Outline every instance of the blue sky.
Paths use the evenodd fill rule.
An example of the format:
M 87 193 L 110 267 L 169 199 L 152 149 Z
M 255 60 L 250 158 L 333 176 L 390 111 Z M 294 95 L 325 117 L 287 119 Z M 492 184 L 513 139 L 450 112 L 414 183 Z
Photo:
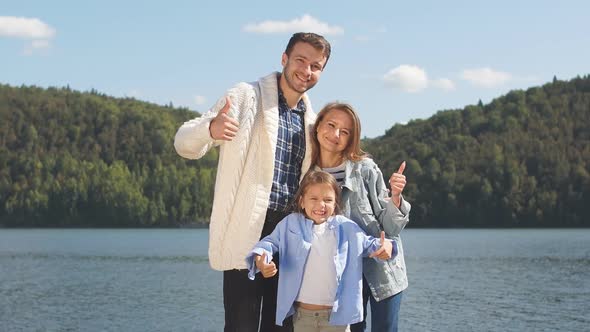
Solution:
M 0 83 L 13 85 L 66 86 L 83 91 L 94 89 L 115 97 L 129 96 L 160 104 L 172 104 L 204 112 L 230 87 L 241 81 L 252 81 L 274 70 L 280 70 L 281 55 L 291 34 L 297 31 L 313 31 L 323 34 L 333 44 L 332 56 L 317 86 L 309 92 L 316 112 L 328 101 L 338 100 L 351 103 L 359 112 L 363 126 L 363 136 L 376 138 L 396 123 L 405 123 L 411 119 L 426 118 L 441 110 L 462 108 L 481 99 L 485 103 L 513 89 L 524 89 L 551 81 L 554 75 L 561 79 L 590 74 L 590 2 L 586 1 L 381 1 L 362 1 L 347 3 L 340 1 L 234 1 L 203 2 L 199 1 L 21 1 L 4 1 L 0 9 Z

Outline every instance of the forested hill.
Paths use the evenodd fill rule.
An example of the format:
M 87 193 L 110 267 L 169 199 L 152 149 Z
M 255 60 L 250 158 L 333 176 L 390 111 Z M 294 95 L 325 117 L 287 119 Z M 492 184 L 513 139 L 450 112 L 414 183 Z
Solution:
M 211 207 L 217 152 L 211 152 L 201 161 L 188 161 L 181 158 L 174 152 L 173 139 L 178 126 L 198 114 L 187 110 L 159 106 L 131 99 L 116 99 L 93 91 L 84 93 L 66 89 L 0 86 L 0 225 L 20 226 L 140 227 L 147 226 L 168 226 L 207 221 Z
M 590 75 L 568 81 L 555 80 L 551 83 L 523 91 L 513 91 L 485 105 L 481 103 L 458 110 L 441 111 L 427 120 L 417 120 L 404 125 L 395 125 L 382 137 L 364 141 L 364 146 L 374 157 L 386 175 L 396 169 L 402 160 L 407 160 L 406 174 L 409 183 L 404 195 L 413 203 L 411 222 L 412 226 L 445 227 L 462 226 L 473 227 L 590 227 Z
M 131 99 L 114 98 L 92 91 L 83 93 L 64 88 L 14 87 L 0 84 L 0 225 L 11 227 L 50 226 L 81 227 L 169 227 L 209 221 L 217 157 L 216 149 L 199 161 L 185 161 L 174 152 L 173 139 L 178 125 L 198 115 L 188 110 L 156 105 Z M 441 111 L 429 119 L 412 121 L 406 125 L 395 125 L 384 136 L 362 142 L 388 176 L 405 159 L 408 163 L 405 173 L 409 183 L 404 195 L 413 204 L 410 227 L 553 227 L 590 226 L 590 76 L 565 82 L 556 80 L 542 87 L 512 92 L 485 105 L 468 106 L 461 110 Z

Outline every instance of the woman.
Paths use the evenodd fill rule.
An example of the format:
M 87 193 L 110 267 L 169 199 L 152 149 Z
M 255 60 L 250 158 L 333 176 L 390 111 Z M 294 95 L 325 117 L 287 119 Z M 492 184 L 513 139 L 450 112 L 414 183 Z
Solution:
M 401 164 L 398 170 L 389 178 L 391 196 L 384 182 L 382 173 L 375 163 L 360 147 L 360 134 L 361 128 L 358 116 L 350 105 L 342 103 L 330 103 L 323 108 L 318 115 L 312 133 L 312 164 L 333 175 L 342 187 L 342 214 L 353 220 L 369 235 L 379 237 L 381 231 L 385 231 L 386 238 L 395 240 L 400 248 L 396 259 L 378 262 L 371 259 L 363 259 L 363 299 L 365 319 L 367 302 L 371 302 L 371 325 L 373 331 L 397 331 L 399 310 L 401 302 L 402 292 L 408 286 L 403 250 L 400 233 L 407 223 L 410 209 L 410 204 L 404 200 L 401 194 L 406 184 L 404 173 L 405 161 Z M 351 331 L 365 331 L 366 323 L 364 319 L 359 323 L 351 325 Z

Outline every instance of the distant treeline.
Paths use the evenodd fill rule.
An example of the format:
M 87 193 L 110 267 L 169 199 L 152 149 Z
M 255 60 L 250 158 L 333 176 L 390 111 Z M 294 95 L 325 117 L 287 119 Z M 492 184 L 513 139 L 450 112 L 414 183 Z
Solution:
M 552 83 L 522 91 L 512 91 L 486 105 L 479 103 L 460 110 L 441 111 L 427 120 L 416 120 L 404 125 L 395 125 L 382 137 L 364 141 L 367 150 L 371 152 L 385 173 L 395 170 L 402 160 L 407 160 L 406 174 L 409 182 L 404 193 L 412 203 L 411 226 L 424 227 L 589 227 L 590 221 L 590 75 L 565 82 L 554 79 Z
M 177 155 L 173 147 L 174 134 L 179 125 L 199 114 L 186 110 L 160 106 L 131 99 L 116 99 L 93 91 L 82 93 L 63 88 L 12 87 L 0 84 L 0 224 L 7 226 L 123 227 L 164 227 L 203 222 L 207 222 L 211 208 L 217 156 L 217 151 L 210 152 L 203 160 L 187 161 Z
M 173 149 L 174 133 L 183 122 L 199 114 L 170 106 L 160 106 L 128 98 L 113 98 L 94 91 L 80 93 L 67 88 L 14 87 L 0 84 L 0 224 L 9 227 L 172 227 L 208 222 L 213 195 L 218 150 L 211 151 L 200 161 L 188 161 L 178 156 Z M 458 110 L 441 111 L 429 119 L 393 126 L 384 136 L 362 141 L 367 151 L 371 153 L 387 176 L 405 159 L 408 163 L 405 173 L 409 182 L 404 194 L 413 206 L 410 226 L 416 227 L 590 227 L 590 75 L 566 82 L 554 79 L 552 83 L 522 91 L 514 91 L 485 105 L 481 103 Z

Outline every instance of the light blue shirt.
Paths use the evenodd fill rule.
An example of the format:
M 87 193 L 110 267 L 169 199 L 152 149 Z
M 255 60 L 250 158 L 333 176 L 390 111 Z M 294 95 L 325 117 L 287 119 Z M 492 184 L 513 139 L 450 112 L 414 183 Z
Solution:
M 259 241 L 246 259 L 249 269 L 249 278 L 253 280 L 258 270 L 254 261 L 255 255 L 261 255 L 266 252 L 267 264 L 272 260 L 272 255 L 278 252 L 280 257 L 276 320 L 277 325 L 282 325 L 284 319 L 295 313 L 294 303 L 301 285 L 306 262 L 310 251 L 313 232 L 313 221 L 298 213 L 292 213 L 282 220 L 271 234 Z M 336 269 L 336 280 L 337 288 L 330 318 L 330 325 L 346 325 L 356 323 L 362 320 L 363 316 L 362 295 L 362 274 L 363 258 L 380 248 L 380 240 L 365 234 L 355 222 L 343 216 L 333 216 L 327 221 L 329 230 L 334 231 L 337 242 L 337 248 L 334 262 Z M 393 258 L 397 251 L 395 241 L 393 241 Z

